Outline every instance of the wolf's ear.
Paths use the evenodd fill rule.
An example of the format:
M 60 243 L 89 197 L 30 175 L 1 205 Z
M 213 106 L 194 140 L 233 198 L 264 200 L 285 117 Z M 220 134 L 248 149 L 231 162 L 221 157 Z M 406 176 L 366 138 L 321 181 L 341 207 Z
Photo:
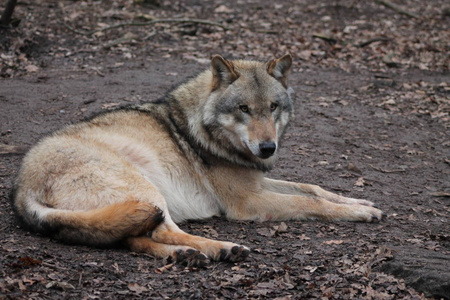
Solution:
M 286 79 L 292 64 L 292 57 L 289 53 L 278 59 L 275 59 L 267 63 L 267 72 L 276 79 L 280 81 L 283 85 L 285 87 L 287 87 L 287 84 Z
M 219 55 L 215 55 L 212 59 L 211 63 L 212 67 L 213 78 L 212 87 L 212 92 L 220 87 L 228 85 L 232 83 L 239 78 L 239 73 L 235 69 L 233 63 L 225 59 Z

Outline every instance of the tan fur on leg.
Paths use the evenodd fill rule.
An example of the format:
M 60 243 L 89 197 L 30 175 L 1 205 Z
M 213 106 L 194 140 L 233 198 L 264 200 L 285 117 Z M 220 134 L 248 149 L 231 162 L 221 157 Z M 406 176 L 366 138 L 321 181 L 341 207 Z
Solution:
M 218 241 L 201 237 L 188 234 L 179 229 L 175 224 L 169 224 L 163 223 L 154 230 L 152 234 L 152 239 L 161 243 L 173 245 L 187 245 L 199 250 L 215 260 L 223 260 L 236 261 L 241 260 L 249 254 L 250 250 L 244 246 L 229 242 Z
M 207 256 L 196 249 L 187 246 L 177 245 L 170 245 L 157 242 L 153 241 L 150 237 L 142 236 L 140 237 L 135 237 L 127 238 L 124 242 L 131 250 L 137 252 L 141 252 L 151 254 L 157 257 L 168 257 L 174 261 L 184 264 L 188 266 L 193 266 L 202 267 L 209 263 L 209 260 Z

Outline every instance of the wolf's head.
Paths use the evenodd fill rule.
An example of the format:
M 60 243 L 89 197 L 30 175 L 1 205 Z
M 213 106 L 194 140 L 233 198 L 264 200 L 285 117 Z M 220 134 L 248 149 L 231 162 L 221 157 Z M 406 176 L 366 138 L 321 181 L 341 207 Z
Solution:
M 293 112 L 293 102 L 291 98 L 292 90 L 287 88 L 287 78 L 292 62 L 291 54 L 287 54 L 280 58 L 272 60 L 266 63 L 243 60 L 229 61 L 218 55 L 212 58 L 212 66 L 210 76 L 210 93 L 202 108 L 202 124 L 203 128 L 209 136 L 208 141 L 216 144 L 216 147 L 210 147 L 220 152 L 225 151 L 220 156 L 265 170 L 270 169 L 277 156 L 277 151 L 279 144 L 279 140 Z

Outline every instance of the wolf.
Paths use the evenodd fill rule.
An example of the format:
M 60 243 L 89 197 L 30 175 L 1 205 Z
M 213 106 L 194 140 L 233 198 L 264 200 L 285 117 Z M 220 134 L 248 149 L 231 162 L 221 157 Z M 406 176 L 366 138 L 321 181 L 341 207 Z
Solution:
M 28 228 L 65 242 L 105 247 L 120 242 L 132 251 L 149 253 L 157 257 L 169 257 L 175 261 L 191 266 L 204 266 L 212 260 L 240 261 L 250 254 L 250 248 L 231 242 L 214 240 L 192 235 L 181 230 L 176 224 L 182 221 L 222 216 L 232 220 L 296 220 L 315 219 L 372 222 L 382 220 L 383 213 L 370 201 L 345 197 L 326 191 L 315 185 L 288 182 L 266 178 L 264 174 L 273 167 L 277 159 L 280 139 L 293 113 L 293 90 L 287 86 L 287 79 L 292 63 L 292 55 L 287 55 L 265 62 L 246 60 L 228 60 L 219 55 L 212 57 L 210 67 L 154 102 L 123 107 L 68 126 L 43 139 L 27 153 L 14 186 L 13 206 L 16 213 Z

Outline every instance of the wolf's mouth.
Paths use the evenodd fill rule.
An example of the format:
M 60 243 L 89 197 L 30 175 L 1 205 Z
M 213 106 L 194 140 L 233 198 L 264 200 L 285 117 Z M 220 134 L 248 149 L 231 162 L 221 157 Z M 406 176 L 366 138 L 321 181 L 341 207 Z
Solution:
M 272 154 L 266 154 L 260 153 L 262 154 L 258 155 L 257 156 L 262 159 L 267 159 L 271 157 L 272 156 L 274 155 Z

